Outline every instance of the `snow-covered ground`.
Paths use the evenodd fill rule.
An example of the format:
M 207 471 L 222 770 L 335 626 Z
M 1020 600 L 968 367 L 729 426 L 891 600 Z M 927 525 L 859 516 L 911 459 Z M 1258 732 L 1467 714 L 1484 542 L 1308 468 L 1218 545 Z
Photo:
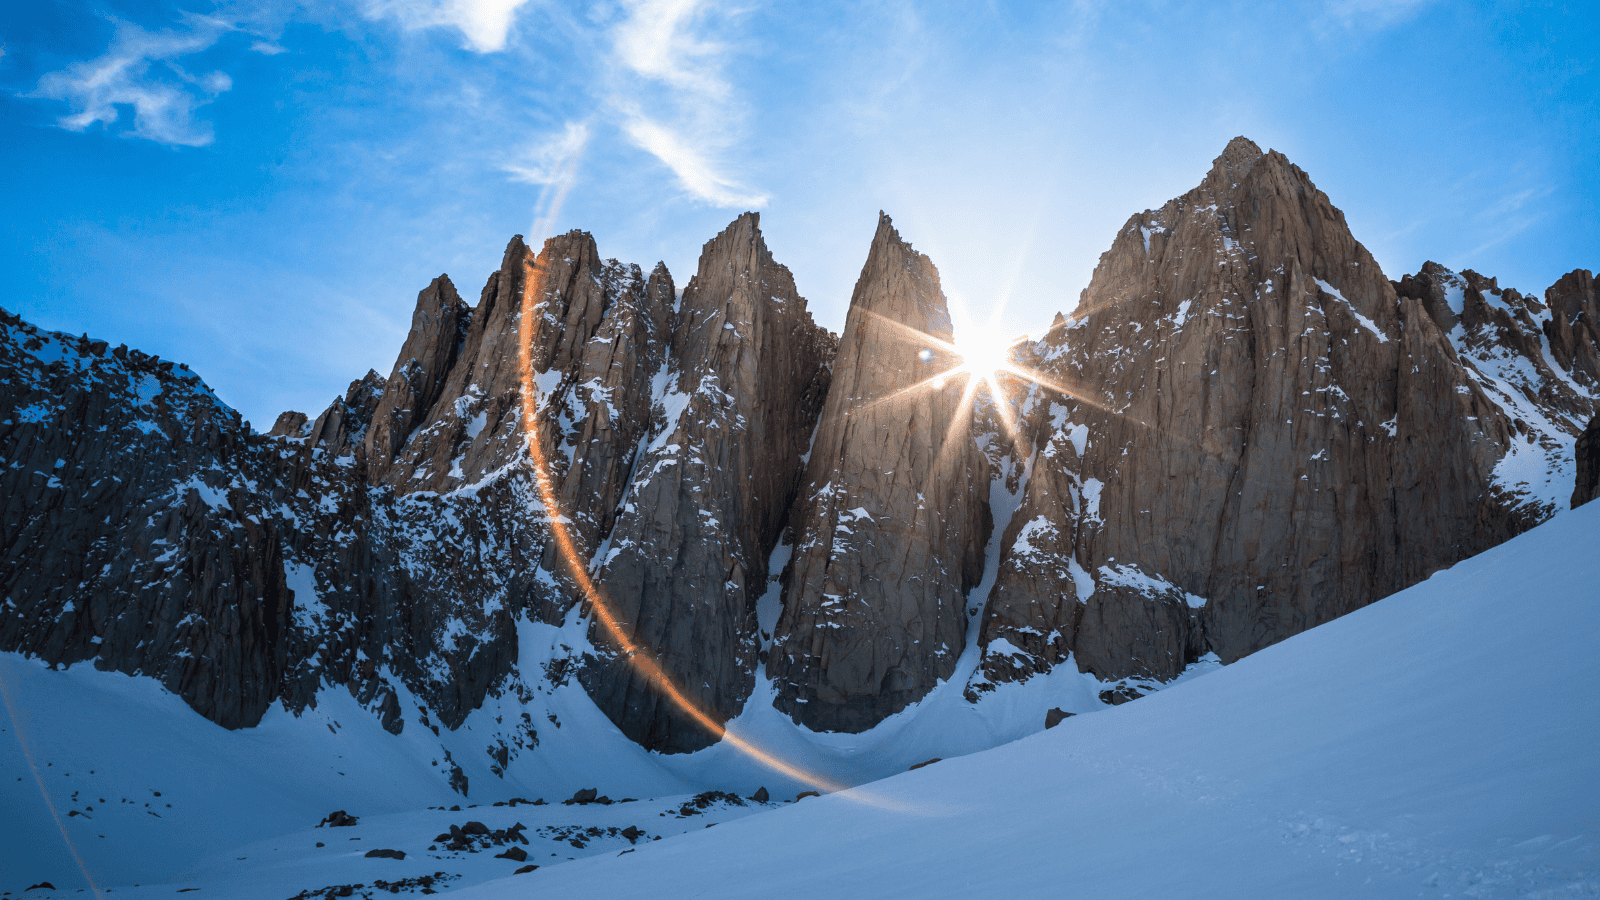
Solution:
M 377 897 L 376 881 L 487 899 L 516 896 L 699 897 L 965 896 L 1406 897 L 1586 896 L 1600 893 L 1600 673 L 1592 660 L 1600 623 L 1600 504 L 1593 503 L 1377 604 L 1206 675 L 1114 709 L 1098 703 L 1098 683 L 1068 667 L 966 704 L 959 677 L 865 736 L 811 735 L 772 710 L 764 681 L 733 729 L 795 762 L 863 788 L 795 803 L 712 802 L 685 816 L 683 804 L 708 787 L 748 795 L 764 784 L 777 802 L 801 790 L 723 744 L 686 757 L 649 754 L 617 735 L 574 683 L 535 694 L 529 705 L 507 693 L 443 736 L 472 779 L 470 802 L 445 787 L 437 738 L 417 727 L 391 736 L 340 687 L 322 692 L 317 709 L 297 718 L 275 708 L 258 728 L 225 732 L 150 681 L 77 666 L 57 672 L 15 655 L 0 655 L 7 707 L 0 731 L 0 896 L 46 880 L 62 890 L 27 892 L 28 897 L 66 896 L 90 885 L 114 897 L 196 895 L 281 900 L 350 883 Z M 533 708 L 541 741 L 494 777 L 477 761 L 492 722 Z M 455 853 L 434 838 L 471 820 L 497 831 L 521 822 L 527 840 Z M 523 636 L 524 669 L 583 630 L 577 621 L 565 629 L 529 625 Z M 626 804 L 493 806 L 513 797 L 558 801 L 585 785 Z M 1048 705 L 1083 713 L 1042 734 L 1034 714 Z M 335 808 L 361 817 L 355 827 L 315 828 Z M 373 848 L 405 851 L 405 860 L 364 857 Z M 945 761 L 884 779 L 934 755 Z M 514 843 L 527 860 L 495 857 Z
M 1568 514 L 1370 607 L 1278 644 L 1213 674 L 1007 745 L 617 856 L 594 857 L 465 890 L 461 900 L 537 896 L 626 898 L 1027 897 L 1137 898 L 1572 897 L 1600 895 L 1600 604 L 1600 502 Z

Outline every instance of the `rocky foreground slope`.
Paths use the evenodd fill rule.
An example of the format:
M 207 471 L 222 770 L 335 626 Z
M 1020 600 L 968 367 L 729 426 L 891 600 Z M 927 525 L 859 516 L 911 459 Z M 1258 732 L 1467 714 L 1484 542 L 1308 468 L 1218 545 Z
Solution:
M 302 710 L 329 686 L 344 686 L 392 731 L 454 729 L 489 696 L 527 696 L 575 677 L 625 735 L 654 750 L 693 751 L 718 739 L 669 702 L 599 625 L 541 668 L 519 668 L 518 622 L 564 623 L 591 612 L 572 566 L 590 574 L 626 632 L 715 723 L 735 716 L 767 673 L 779 708 L 813 730 L 864 731 L 927 694 L 975 639 L 984 652 L 969 699 L 1070 662 L 1104 680 L 1166 681 L 1207 652 L 1230 661 L 1383 597 L 1549 518 L 1600 464 L 1575 458 L 1574 443 L 1600 397 L 1595 277 L 1578 269 L 1535 300 L 1476 274 L 1429 266 L 1391 282 L 1303 171 L 1241 138 L 1231 143 L 1196 190 L 1128 221 L 1074 311 L 1017 356 L 1038 381 L 1002 377 L 1007 389 L 972 406 L 948 345 L 952 321 L 935 266 L 881 219 L 840 338 L 817 326 L 749 213 L 705 245 L 697 272 L 679 292 L 669 272 L 603 260 L 591 235 L 571 231 L 534 250 L 517 237 L 471 307 L 443 275 L 419 294 L 412 329 L 388 378 L 370 372 L 317 418 L 286 412 L 266 435 L 255 431 L 186 369 L 125 348 L 0 320 L 0 649 L 154 677 L 216 723 L 249 728 L 277 701 Z M 538 746 L 540 723 L 525 715 L 482 738 L 496 771 Z M 580 552 L 563 557 L 551 518 L 561 516 Z M 990 508 L 996 485 L 1021 501 L 1015 516 Z M 992 594 L 975 598 L 987 554 L 998 567 Z M 468 780 L 446 754 L 440 774 L 465 794 Z M 532 436 L 549 470 L 543 491 L 529 456 Z

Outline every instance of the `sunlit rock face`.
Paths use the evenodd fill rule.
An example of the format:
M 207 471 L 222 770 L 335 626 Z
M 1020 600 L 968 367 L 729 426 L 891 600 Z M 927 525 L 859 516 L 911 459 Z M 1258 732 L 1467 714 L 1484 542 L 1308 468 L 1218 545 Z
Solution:
M 921 334 L 948 344 L 952 335 L 949 312 L 933 262 L 901 240 L 887 216 L 882 216 L 850 306 L 827 399 L 807 463 L 804 489 L 791 518 L 795 543 L 769 668 L 778 685 L 779 707 L 812 729 L 858 732 L 903 708 L 952 672 L 966 635 L 965 594 L 979 580 L 987 531 L 988 464 L 973 439 L 971 408 L 962 402 L 965 380 L 959 376 L 906 391 L 951 368 L 956 361 Z
M 704 247 L 697 272 L 686 287 L 674 322 L 667 365 L 655 379 L 649 432 L 632 452 L 632 477 L 613 528 L 596 552 L 600 587 L 634 643 L 649 649 L 687 695 L 718 722 L 737 714 L 753 687 L 757 650 L 755 603 L 767 587 L 767 565 L 800 482 L 803 460 L 827 389 L 834 345 L 832 335 L 814 324 L 787 268 L 776 263 L 761 237 L 758 214 L 744 214 Z M 626 735 L 647 746 L 671 752 L 700 749 L 718 738 L 661 695 L 626 659 L 618 658 L 607 634 L 596 624 L 590 634 L 598 654 L 589 658 L 580 678 L 594 699 Z
M 1394 592 L 1539 522 L 1553 511 L 1557 486 L 1570 491 L 1571 440 L 1595 401 L 1544 362 L 1540 340 L 1550 312 L 1527 298 L 1433 267 L 1398 286 L 1390 283 L 1323 193 L 1290 161 L 1239 137 L 1229 144 L 1199 187 L 1159 209 L 1133 216 L 1103 256 L 1072 320 L 1062 319 L 1033 350 L 1042 369 L 1088 399 L 1054 397 L 1027 410 L 1036 450 L 1026 500 L 1005 535 L 1006 556 L 983 623 L 984 664 L 968 695 L 1057 666 L 1071 653 L 1078 666 L 1103 678 L 1141 676 L 1168 679 L 1207 650 L 1228 662 Z

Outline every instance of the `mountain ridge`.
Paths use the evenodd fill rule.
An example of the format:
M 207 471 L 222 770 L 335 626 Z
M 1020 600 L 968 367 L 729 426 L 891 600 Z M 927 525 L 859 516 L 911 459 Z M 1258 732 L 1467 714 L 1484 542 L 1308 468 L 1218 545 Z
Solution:
M 411 327 L 389 376 L 369 373 L 314 419 L 292 411 L 258 434 L 183 368 L 98 341 L 42 332 L 7 314 L 0 324 L 0 451 L 8 508 L 0 544 L 0 649 L 154 677 L 211 721 L 250 728 L 274 701 L 304 711 L 328 685 L 343 685 L 389 731 L 457 729 L 491 697 L 531 697 L 577 680 L 616 729 L 650 750 L 694 753 L 720 739 L 664 700 L 595 626 L 532 669 L 522 665 L 519 622 L 563 627 L 590 609 L 570 567 L 586 566 L 627 631 L 716 722 L 735 719 L 768 676 L 777 708 L 807 730 L 866 732 L 929 695 L 973 645 L 982 656 L 964 691 L 970 703 L 1073 662 L 1116 704 L 1161 686 L 1213 651 L 1226 663 L 1376 600 L 1556 514 L 1595 464 L 1575 452 L 1600 386 L 1595 278 L 1580 268 L 1550 287 L 1543 303 L 1474 273 L 1434 266 L 1390 282 L 1310 177 L 1281 155 L 1235 138 L 1192 191 L 1123 225 L 1073 313 L 1015 355 L 1037 382 L 1001 375 L 999 391 L 967 389 L 936 267 L 881 217 L 841 336 L 817 326 L 748 212 L 709 242 L 681 298 L 669 272 L 604 260 L 592 236 L 578 230 L 548 239 L 537 253 L 516 236 L 471 307 L 443 275 L 419 292 Z M 499 778 L 552 726 L 526 718 L 497 723 L 484 751 Z M 589 558 L 564 559 L 550 529 L 553 515 L 567 523 Z M 547 459 L 552 511 L 528 458 L 528 421 Z M 992 536 L 999 538 L 995 588 L 974 598 Z M 439 776 L 464 795 L 474 787 L 448 754 Z M 759 606 L 776 595 L 779 613 L 766 635 Z M 996 515 L 997 486 L 1020 507 Z

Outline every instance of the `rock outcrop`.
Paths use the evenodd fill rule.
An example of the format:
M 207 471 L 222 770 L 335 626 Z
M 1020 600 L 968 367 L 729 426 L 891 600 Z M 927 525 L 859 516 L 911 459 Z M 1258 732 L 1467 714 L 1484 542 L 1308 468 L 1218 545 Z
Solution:
M 812 729 L 860 732 L 905 707 L 951 673 L 964 646 L 966 594 L 980 579 L 988 527 L 988 463 L 974 442 L 967 375 L 940 376 L 957 364 L 946 348 L 952 339 L 951 318 L 933 262 L 901 240 L 887 216 L 883 215 L 852 298 L 827 398 L 806 467 L 805 486 L 792 518 L 794 543 L 770 665 L 778 687 L 778 706 Z

